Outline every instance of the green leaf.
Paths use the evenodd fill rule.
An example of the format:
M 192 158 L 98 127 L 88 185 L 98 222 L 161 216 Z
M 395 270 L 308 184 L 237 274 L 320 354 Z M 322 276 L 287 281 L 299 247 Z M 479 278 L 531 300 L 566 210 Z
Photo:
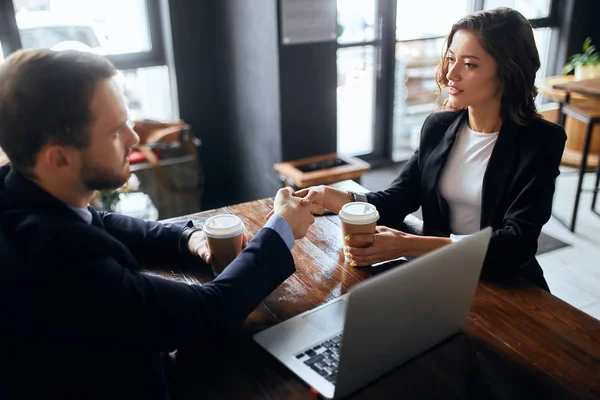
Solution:
M 567 63 L 564 67 L 562 71 L 563 76 L 568 74 L 574 70 L 574 65 L 570 63 Z
M 584 55 L 589 56 L 593 54 L 595 52 L 596 48 L 593 44 L 592 46 L 591 46 L 585 51 Z
M 590 46 L 592 41 L 591 37 L 587 37 L 584 42 L 583 47 L 583 52 L 587 52 Z

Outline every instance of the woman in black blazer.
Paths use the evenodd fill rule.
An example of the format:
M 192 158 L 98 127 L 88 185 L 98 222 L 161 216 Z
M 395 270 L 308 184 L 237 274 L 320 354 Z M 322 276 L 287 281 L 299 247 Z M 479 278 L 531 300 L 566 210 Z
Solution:
M 474 13 L 453 24 L 437 77 L 439 87 L 447 87 L 450 95 L 447 104 L 452 111 L 437 112 L 429 116 L 423 125 L 419 147 L 387 190 L 364 195 L 344 192 L 323 185 L 296 192 L 306 202 L 315 202 L 336 213 L 346 203 L 352 201 L 368 201 L 376 206 L 380 214 L 376 235 L 353 235 L 347 239 L 346 256 L 351 266 L 362 266 L 402 256 L 418 256 L 461 239 L 454 234 L 471 234 L 490 225 L 493 231 L 481 278 L 498 282 L 508 282 L 519 276 L 547 290 L 542 270 L 535 258 L 538 237 L 543 226 L 550 218 L 553 195 L 566 136 L 562 127 L 544 120 L 537 114 L 534 102 L 537 92 L 534 82 L 540 63 L 532 29 L 528 21 L 517 11 L 505 8 Z M 415 236 L 393 228 L 400 226 L 407 214 L 415 211 L 422 206 L 425 236 Z M 355 246 L 364 241 L 372 244 L 364 249 Z

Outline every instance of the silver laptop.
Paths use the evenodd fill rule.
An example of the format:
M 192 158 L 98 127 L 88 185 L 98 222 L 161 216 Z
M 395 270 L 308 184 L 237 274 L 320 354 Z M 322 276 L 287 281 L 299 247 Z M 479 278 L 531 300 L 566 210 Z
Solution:
M 403 363 L 462 330 L 465 325 L 479 277 L 492 230 L 487 228 L 471 236 L 371 278 L 353 287 L 347 294 L 256 334 L 253 339 L 325 398 L 340 398 L 348 395 Z

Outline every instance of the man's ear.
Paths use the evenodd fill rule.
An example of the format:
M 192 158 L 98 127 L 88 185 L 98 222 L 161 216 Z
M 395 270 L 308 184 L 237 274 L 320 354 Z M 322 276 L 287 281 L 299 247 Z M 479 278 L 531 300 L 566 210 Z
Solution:
M 70 165 L 74 162 L 74 149 L 69 148 L 65 146 L 55 145 L 47 145 L 41 150 L 39 159 L 45 166 L 53 169 L 56 168 L 68 167 Z

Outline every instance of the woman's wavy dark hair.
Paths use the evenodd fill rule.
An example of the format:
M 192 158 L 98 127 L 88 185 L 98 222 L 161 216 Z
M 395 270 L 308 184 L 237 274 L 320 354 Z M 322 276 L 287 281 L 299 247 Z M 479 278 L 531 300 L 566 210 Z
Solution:
M 525 125 L 538 116 L 534 102 L 538 92 L 535 83 L 536 73 L 540 67 L 540 61 L 531 25 L 521 13 L 509 8 L 496 8 L 496 9 L 476 12 L 463 18 L 453 25 L 447 38 L 441 63 L 437 73 L 437 83 L 441 94 L 441 88 L 447 86 L 448 61 L 446 54 L 457 31 L 462 30 L 472 32 L 479 40 L 482 46 L 495 60 L 497 64 L 497 74 L 503 90 L 501 102 L 501 115 L 503 119 L 507 118 L 519 125 Z

